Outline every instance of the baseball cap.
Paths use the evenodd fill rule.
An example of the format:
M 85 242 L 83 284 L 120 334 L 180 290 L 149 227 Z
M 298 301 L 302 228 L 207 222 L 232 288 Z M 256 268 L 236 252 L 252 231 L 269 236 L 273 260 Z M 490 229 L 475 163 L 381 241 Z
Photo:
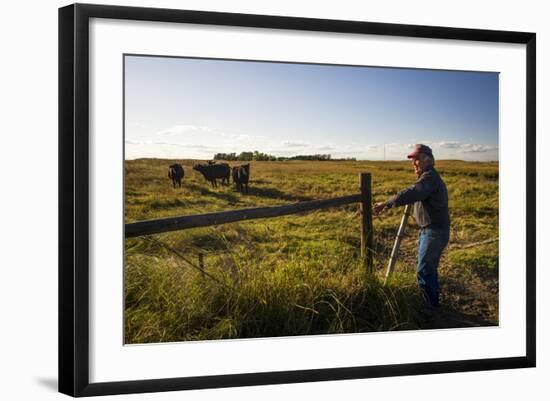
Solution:
M 413 151 L 408 155 L 407 156 L 408 159 L 417 157 L 420 153 L 423 153 L 433 158 L 433 154 L 431 148 L 426 145 L 422 144 L 415 144 L 414 147 Z

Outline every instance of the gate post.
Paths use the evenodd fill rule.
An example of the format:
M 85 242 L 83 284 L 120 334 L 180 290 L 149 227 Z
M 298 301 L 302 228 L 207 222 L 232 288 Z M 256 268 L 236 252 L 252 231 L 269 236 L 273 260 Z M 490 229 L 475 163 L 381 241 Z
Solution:
M 361 257 L 365 259 L 367 272 L 372 273 L 373 271 L 373 237 L 372 214 L 372 201 L 371 178 L 371 173 L 360 173 L 361 204 L 360 208 L 361 212 Z

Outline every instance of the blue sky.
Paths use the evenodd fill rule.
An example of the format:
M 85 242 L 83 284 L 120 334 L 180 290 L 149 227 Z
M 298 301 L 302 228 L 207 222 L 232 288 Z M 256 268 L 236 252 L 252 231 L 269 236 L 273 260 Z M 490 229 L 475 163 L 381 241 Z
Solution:
M 333 158 L 352 157 L 363 160 L 395 160 L 406 159 L 406 155 L 414 143 L 425 143 L 433 148 L 436 159 L 498 160 L 498 73 L 491 73 L 322 65 L 157 57 L 125 56 L 125 159 L 147 157 L 211 159 L 214 154 L 257 150 L 278 156 L 290 156 L 298 154 L 331 154 Z

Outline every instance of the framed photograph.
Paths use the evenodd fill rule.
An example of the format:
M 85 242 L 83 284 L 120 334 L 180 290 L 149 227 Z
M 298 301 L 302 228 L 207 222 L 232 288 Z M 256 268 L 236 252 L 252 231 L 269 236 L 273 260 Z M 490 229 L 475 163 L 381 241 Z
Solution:
M 193 11 L 77 4 L 59 9 L 59 392 L 74 396 L 84 396 L 535 367 L 535 33 Z

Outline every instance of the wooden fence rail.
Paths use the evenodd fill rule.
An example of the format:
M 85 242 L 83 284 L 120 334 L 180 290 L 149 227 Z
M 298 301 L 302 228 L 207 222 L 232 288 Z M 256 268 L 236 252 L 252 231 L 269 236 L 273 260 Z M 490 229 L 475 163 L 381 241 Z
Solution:
M 321 200 L 305 201 L 288 205 L 242 209 L 236 210 L 184 216 L 173 217 L 149 220 L 126 224 L 126 238 L 135 237 L 143 235 L 154 234 L 185 229 L 195 228 L 230 223 L 245 220 L 276 217 L 319 209 L 339 206 L 361 201 L 361 194 Z
M 360 173 L 361 194 L 357 194 L 334 198 L 299 202 L 294 204 L 278 206 L 251 208 L 229 211 L 217 212 L 185 216 L 181 216 L 149 220 L 125 224 L 125 237 L 128 238 L 173 231 L 194 228 L 223 224 L 246 220 L 275 217 L 321 209 L 341 206 L 352 203 L 361 202 L 361 255 L 366 258 L 367 268 L 372 271 L 372 251 L 373 243 L 372 220 L 371 189 L 371 177 L 369 173 Z

